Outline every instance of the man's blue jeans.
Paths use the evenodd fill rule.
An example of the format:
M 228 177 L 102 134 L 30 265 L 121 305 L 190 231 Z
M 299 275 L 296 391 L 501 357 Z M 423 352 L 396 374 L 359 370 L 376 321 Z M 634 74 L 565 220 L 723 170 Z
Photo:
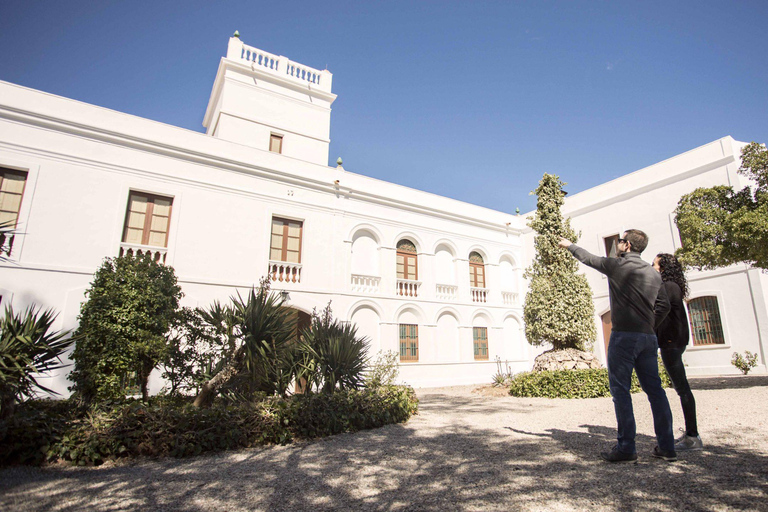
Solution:
M 632 371 L 634 367 L 642 388 L 648 397 L 653 415 L 655 432 L 659 448 L 665 451 L 674 451 L 674 442 L 671 410 L 658 373 L 657 353 L 658 345 L 656 336 L 651 334 L 615 331 L 611 333 L 607 357 L 610 390 L 613 398 L 618 427 L 618 450 L 625 453 L 636 453 L 635 441 L 636 427 L 630 390 Z

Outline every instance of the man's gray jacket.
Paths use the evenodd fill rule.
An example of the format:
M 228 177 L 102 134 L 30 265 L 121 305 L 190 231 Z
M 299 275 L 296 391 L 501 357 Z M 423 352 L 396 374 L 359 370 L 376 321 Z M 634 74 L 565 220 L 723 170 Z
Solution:
M 640 254 L 635 252 L 624 253 L 617 258 L 599 257 L 573 244 L 567 248 L 577 260 L 607 276 L 609 283 L 609 293 L 612 327 L 612 331 L 655 334 L 655 328 L 670 311 L 670 302 L 663 286 L 660 274 L 649 264 L 641 259 Z

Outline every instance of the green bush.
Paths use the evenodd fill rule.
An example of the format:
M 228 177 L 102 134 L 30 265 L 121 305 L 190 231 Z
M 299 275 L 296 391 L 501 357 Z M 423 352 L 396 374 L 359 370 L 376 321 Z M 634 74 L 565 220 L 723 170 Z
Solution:
M 610 392 L 608 380 L 608 372 L 606 368 L 596 369 L 568 370 L 525 372 L 515 375 L 510 382 L 510 395 L 520 397 L 570 398 L 593 398 L 610 396 Z M 660 364 L 659 373 L 664 388 L 671 387 L 671 382 L 665 370 Z M 633 370 L 631 390 L 632 393 L 640 392 L 641 388 L 635 372 Z
M 298 437 L 311 438 L 380 427 L 387 424 L 405 422 L 417 409 L 418 401 L 412 388 L 405 386 L 383 386 L 374 389 L 360 390 L 344 390 L 329 394 L 325 393 L 317 394 L 299 395 L 294 398 L 290 423 L 293 430 Z
M 269 444 L 285 444 L 297 437 L 311 438 L 378 427 L 391 423 L 406 421 L 417 409 L 418 400 L 410 387 L 391 386 L 372 390 L 352 390 L 326 394 L 298 395 L 287 399 L 261 396 L 256 401 L 232 403 L 219 398 L 210 408 L 194 408 L 189 397 L 154 397 L 147 402 L 132 399 L 104 402 L 89 409 L 79 407 L 75 400 L 54 401 L 46 400 L 29 401 L 21 405 L 17 414 L 5 421 L 0 421 L 0 464 L 27 464 L 38 465 L 46 462 L 67 461 L 77 465 L 99 465 L 108 460 L 127 457 L 148 456 L 184 457 L 204 453 Z
M 734 352 L 732 356 L 732 365 L 741 371 L 743 375 L 747 375 L 751 369 L 757 365 L 757 354 L 753 353 L 749 351 L 745 351 L 744 355 Z

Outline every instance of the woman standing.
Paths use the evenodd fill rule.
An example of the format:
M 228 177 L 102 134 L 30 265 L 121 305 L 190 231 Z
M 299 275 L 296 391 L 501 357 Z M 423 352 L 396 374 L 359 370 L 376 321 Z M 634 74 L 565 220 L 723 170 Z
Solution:
M 668 315 L 656 329 L 657 336 L 663 363 L 680 398 L 685 421 L 686 430 L 683 436 L 676 441 L 675 450 L 680 451 L 703 450 L 703 445 L 697 429 L 695 401 L 689 384 L 686 375 L 682 357 L 689 340 L 689 329 L 683 301 L 688 295 L 689 290 L 682 266 L 675 256 L 665 253 L 661 253 L 654 259 L 653 266 L 661 275 L 663 283 L 671 304 L 671 310 Z

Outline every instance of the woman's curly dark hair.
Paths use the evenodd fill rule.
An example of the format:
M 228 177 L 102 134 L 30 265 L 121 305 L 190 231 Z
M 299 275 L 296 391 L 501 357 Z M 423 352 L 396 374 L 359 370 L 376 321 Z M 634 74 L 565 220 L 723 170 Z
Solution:
M 656 255 L 661 272 L 662 281 L 671 281 L 676 283 L 680 288 L 684 299 L 688 297 L 689 293 L 689 289 L 682 265 L 674 255 L 666 253 L 660 253 Z

